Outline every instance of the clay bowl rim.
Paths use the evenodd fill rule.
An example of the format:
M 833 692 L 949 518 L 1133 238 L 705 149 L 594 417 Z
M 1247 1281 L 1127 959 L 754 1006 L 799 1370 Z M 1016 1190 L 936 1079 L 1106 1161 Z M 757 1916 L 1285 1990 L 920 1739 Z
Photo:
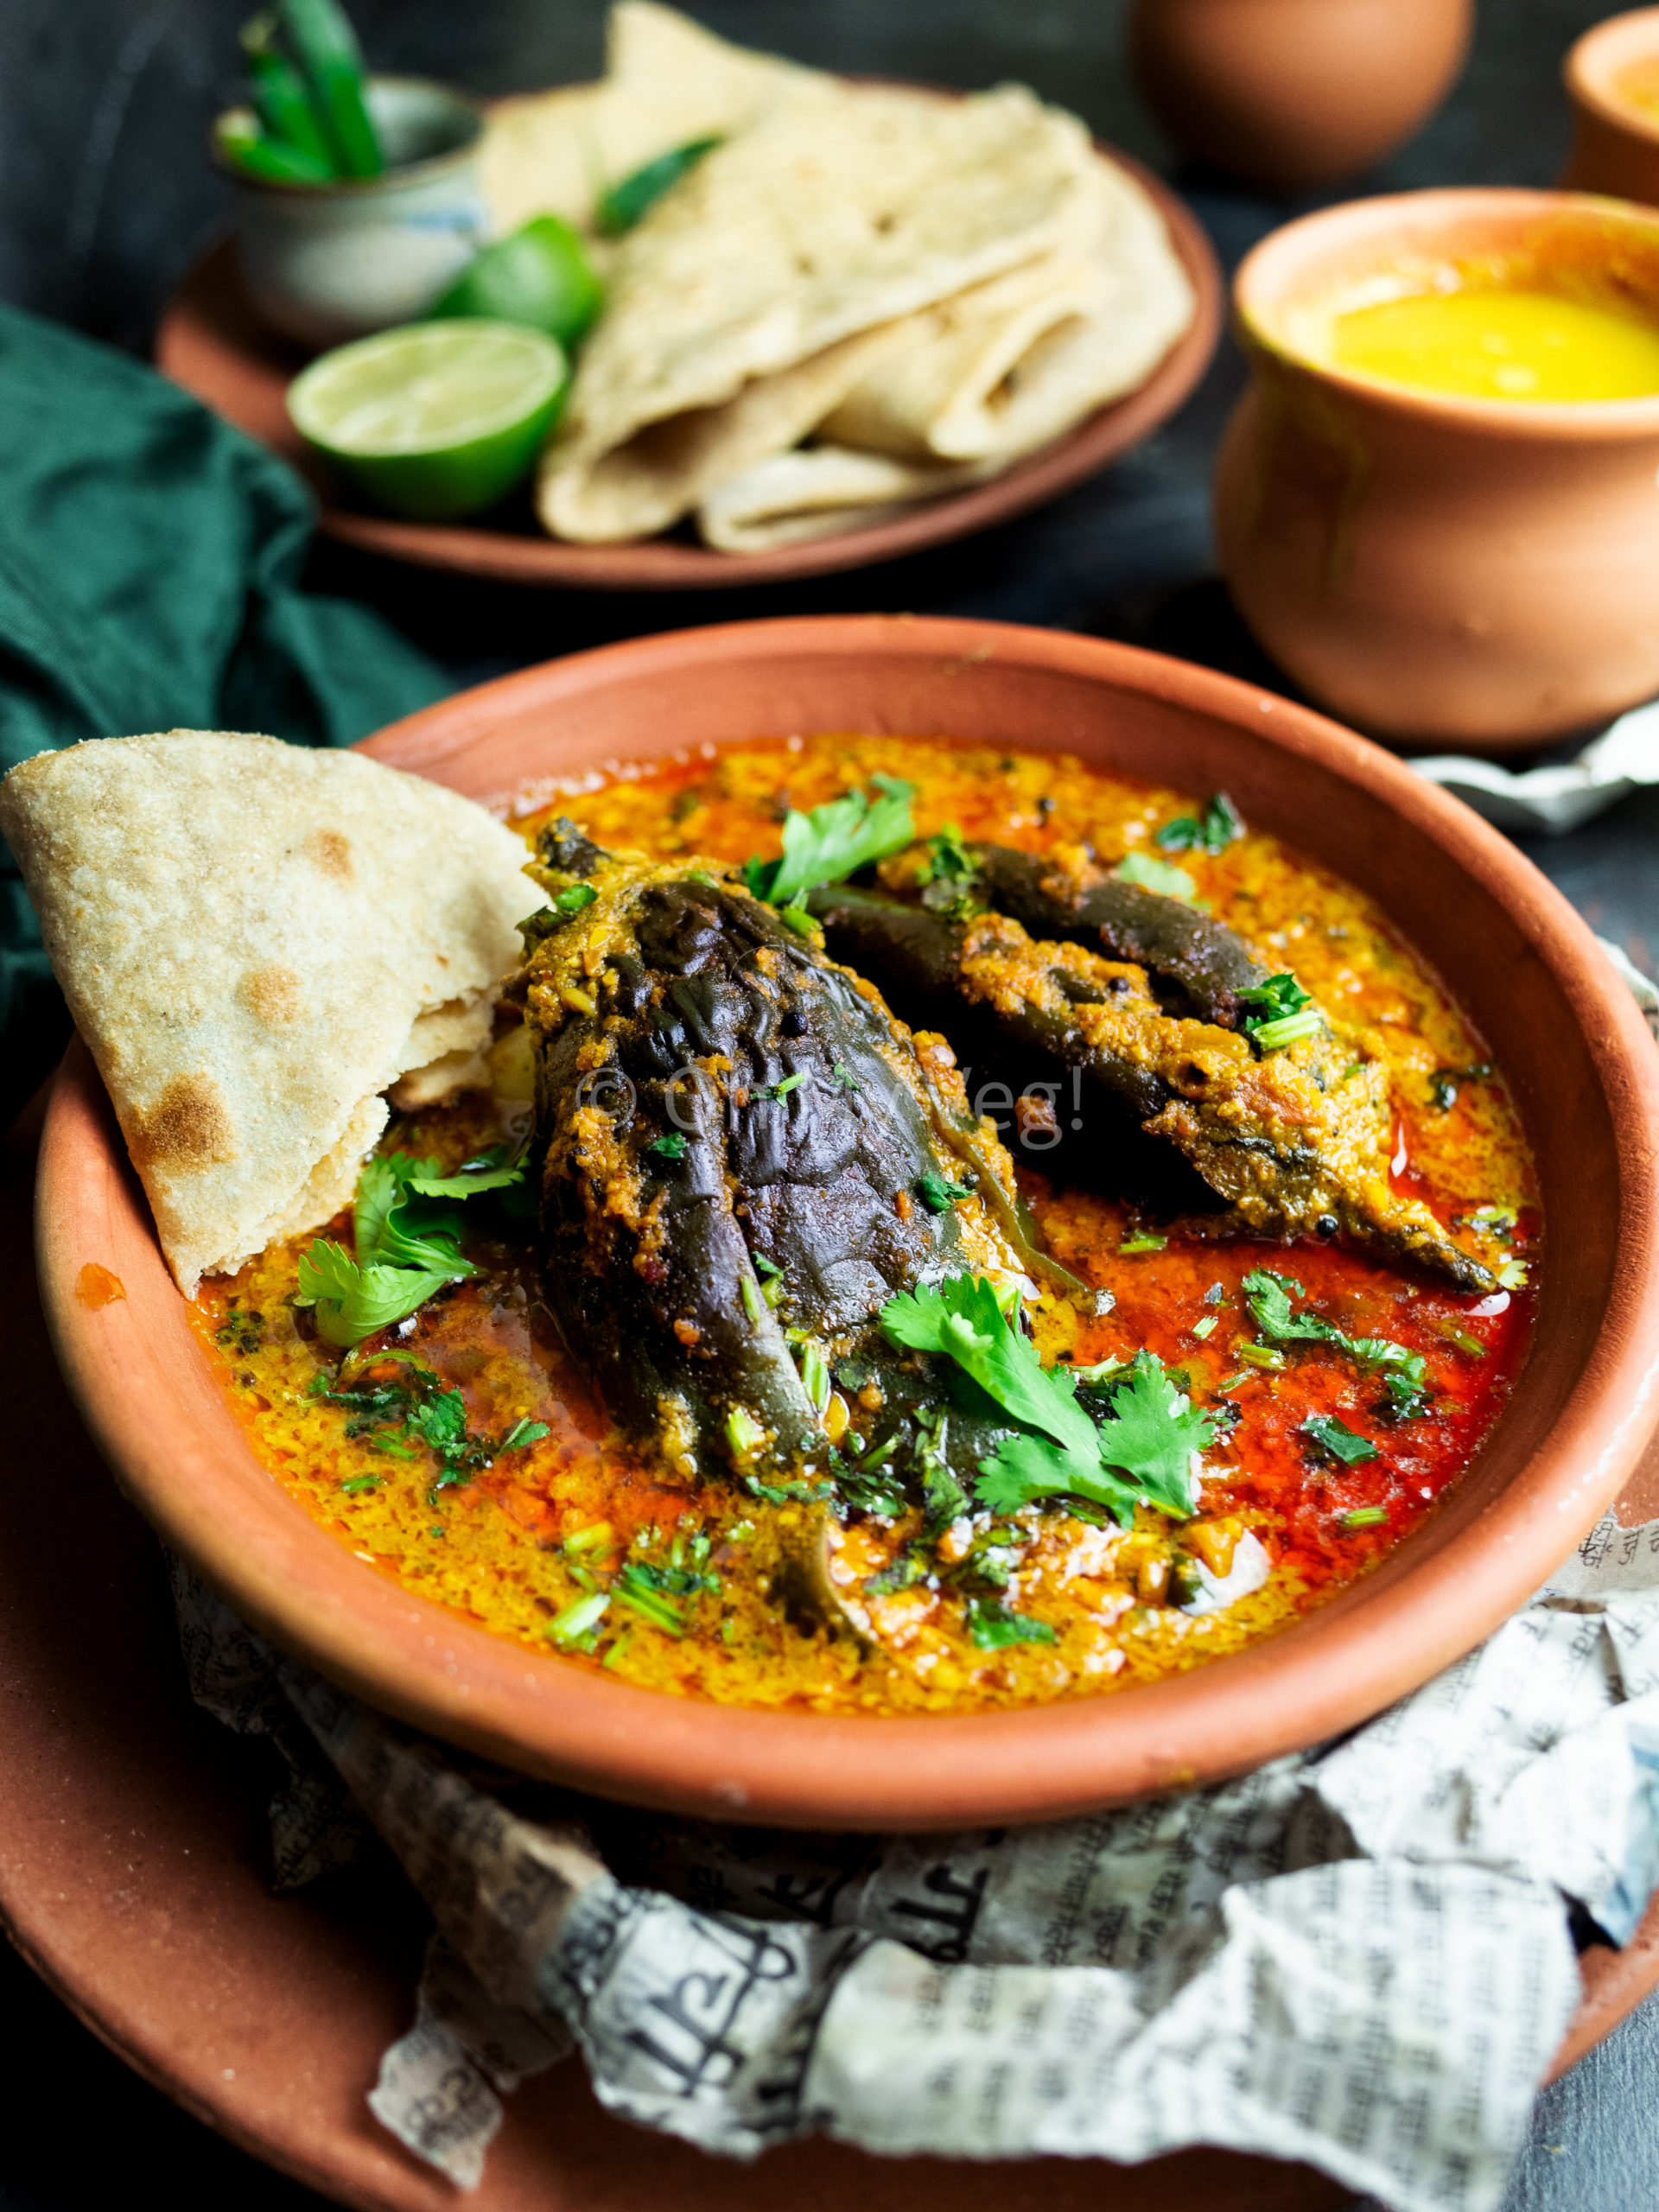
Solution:
M 1651 116 L 1618 99 L 1611 88 L 1611 73 L 1633 60 L 1647 57 L 1659 64 L 1659 6 L 1629 10 L 1602 20 L 1582 33 L 1569 48 L 1562 62 L 1562 80 L 1568 95 L 1605 124 L 1659 149 L 1659 115 Z
M 1478 435 L 1586 443 L 1612 442 L 1644 435 L 1659 435 L 1659 393 L 1618 400 L 1560 401 L 1503 400 L 1423 391 L 1319 359 L 1289 340 L 1282 327 L 1283 308 L 1304 283 L 1312 293 L 1325 271 L 1339 279 L 1343 249 L 1369 247 L 1392 233 L 1425 238 L 1483 222 L 1511 224 L 1578 214 L 1605 225 L 1611 219 L 1648 232 L 1659 251 L 1659 207 L 1593 194 L 1504 187 L 1433 188 L 1341 203 L 1297 219 L 1269 234 L 1247 254 L 1236 273 L 1232 291 L 1235 327 L 1247 351 L 1396 416 Z
M 1238 1773 L 1357 1725 L 1467 1650 L 1529 1596 L 1611 1504 L 1649 1434 L 1659 1372 L 1659 1059 L 1638 1010 L 1580 919 L 1529 861 L 1476 816 L 1388 753 L 1322 716 L 1229 677 L 1122 645 L 988 622 L 861 615 L 743 623 L 636 640 L 533 668 L 444 702 L 365 741 L 370 755 L 497 798 L 505 779 L 477 765 L 496 728 L 553 731 L 634 695 L 639 758 L 674 747 L 662 697 L 698 702 L 736 736 L 850 725 L 843 702 L 887 699 L 866 725 L 972 736 L 978 671 L 999 737 L 1027 695 L 1040 723 L 1009 740 L 1156 770 L 1173 728 L 1225 757 L 1248 809 L 1319 858 L 1311 809 L 1348 797 L 1351 879 L 1391 867 L 1376 833 L 1408 855 L 1412 894 L 1438 880 L 1454 911 L 1495 912 L 1506 969 L 1486 1002 L 1501 1012 L 1520 976 L 1554 1024 L 1526 1069 L 1511 1055 L 1518 1091 L 1570 1099 L 1546 1188 L 1595 1160 L 1605 1219 L 1580 1228 L 1544 1287 L 1534 1354 L 1492 1438 L 1456 1493 L 1372 1575 L 1274 1639 L 1172 1681 L 1121 1694 L 992 1715 L 881 1719 L 753 1712 L 639 1690 L 474 1629 L 360 1564 L 277 1488 L 249 1452 L 164 1265 L 89 1058 L 77 1044 L 59 1075 L 42 1145 L 37 1216 L 43 1304 L 70 1389 L 118 1479 L 171 1543 L 276 1642 L 391 1713 L 512 1766 L 630 1802 L 772 1825 L 920 1831 L 1059 1817 Z M 86 1261 L 111 1268 L 127 1295 L 93 1312 L 74 1293 Z M 1099 720 L 1055 728 L 1043 701 L 1130 726 L 1125 751 L 1087 736 Z M 603 738 L 577 731 L 566 765 L 607 757 Z M 746 676 L 766 702 L 728 720 Z M 817 716 L 801 707 L 816 680 L 826 702 Z

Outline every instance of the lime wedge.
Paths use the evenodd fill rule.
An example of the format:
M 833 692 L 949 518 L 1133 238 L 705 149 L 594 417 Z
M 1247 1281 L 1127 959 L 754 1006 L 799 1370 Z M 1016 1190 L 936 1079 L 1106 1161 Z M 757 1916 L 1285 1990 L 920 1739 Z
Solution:
M 568 347 L 575 345 L 595 320 L 602 302 L 602 288 L 578 234 L 558 217 L 545 213 L 483 250 L 429 313 L 434 318 L 485 317 L 540 328 Z
M 438 519 L 475 512 L 497 501 L 528 472 L 555 422 L 569 379 L 565 353 L 554 339 L 519 325 L 497 321 L 456 319 L 396 327 L 327 353 L 301 373 L 288 391 L 288 413 L 301 435 L 378 505 L 411 518 Z

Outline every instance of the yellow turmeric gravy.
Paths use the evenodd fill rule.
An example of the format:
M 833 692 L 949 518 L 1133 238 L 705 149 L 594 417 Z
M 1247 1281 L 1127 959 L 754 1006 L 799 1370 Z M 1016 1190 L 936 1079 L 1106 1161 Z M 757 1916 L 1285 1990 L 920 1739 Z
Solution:
M 1097 1320 L 1047 1293 L 1032 1310 L 1039 1350 L 1090 1363 L 1148 1347 L 1187 1379 L 1194 1405 L 1237 1414 L 1206 1452 L 1200 1518 L 1183 1527 L 1143 1507 L 1132 1531 L 1039 1504 L 995 1522 L 982 1511 L 946 1531 L 928 1573 L 907 1582 L 904 1565 L 920 1520 L 852 1514 L 830 1571 L 858 1594 L 875 1628 L 872 1648 L 790 1618 L 772 1592 L 803 1505 L 758 1503 L 719 1468 L 683 1484 L 631 1459 L 563 1354 L 541 1305 L 529 1243 L 470 1246 L 486 1268 L 359 1351 L 370 1372 L 382 1346 L 411 1356 L 464 1399 L 469 1435 L 499 1440 L 525 1417 L 549 1433 L 451 1483 L 420 1441 L 314 1394 L 338 1361 L 293 1304 L 298 1245 L 276 1246 L 238 1274 L 204 1284 L 194 1313 L 256 1453 L 297 1503 L 368 1564 L 480 1627 L 651 1688 L 755 1707 L 875 1714 L 995 1709 L 1128 1688 L 1224 1656 L 1281 1627 L 1362 1575 L 1423 1520 L 1478 1446 L 1510 1389 L 1527 1343 L 1532 1294 L 1518 1284 L 1541 1233 L 1533 1173 L 1503 1080 L 1429 971 L 1368 899 L 1264 836 L 1249 832 L 1219 852 L 1159 853 L 1154 832 L 1204 799 L 1093 772 L 1071 758 L 1010 754 L 939 741 L 829 736 L 712 748 L 594 774 L 574 789 L 526 793 L 518 814 L 527 837 L 552 813 L 569 813 L 603 847 L 734 861 L 780 850 L 779 821 L 887 772 L 912 782 L 918 835 L 944 828 L 1040 852 L 1084 842 L 1108 864 L 1135 852 L 1180 865 L 1211 909 L 1313 993 L 1329 1018 L 1388 1064 L 1398 1122 L 1394 1173 L 1517 1287 L 1478 1301 L 1340 1248 L 1232 1239 L 1221 1224 L 1168 1233 L 1105 1198 L 1052 1187 L 1012 1140 L 1023 1189 L 1057 1257 L 1116 1300 Z M 1270 1344 L 1255 1326 L 1239 1285 L 1260 1266 L 1295 1279 L 1313 1311 L 1352 1334 L 1385 1337 L 1424 1357 L 1432 1400 L 1418 1418 L 1384 1418 L 1378 1380 L 1323 1342 Z M 484 1096 L 395 1121 L 385 1145 L 457 1166 L 526 1109 Z M 1225 1576 L 1248 1537 L 1271 1565 L 1262 1586 L 1213 1611 L 1183 1610 L 1194 1560 Z M 1046 1637 L 982 1648 L 963 1592 L 1001 1586 L 996 1599 Z M 1308 1446 L 1302 1423 L 1330 1414 L 1374 1443 L 1376 1457 L 1351 1465 Z M 654 1577 L 643 1604 L 624 1593 L 630 1564 Z M 324 1232 L 350 1243 L 349 1214 Z

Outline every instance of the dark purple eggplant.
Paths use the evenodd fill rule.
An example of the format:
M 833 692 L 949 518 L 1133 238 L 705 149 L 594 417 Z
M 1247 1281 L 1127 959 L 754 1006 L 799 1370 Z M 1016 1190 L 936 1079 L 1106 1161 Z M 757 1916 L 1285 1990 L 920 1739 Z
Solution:
M 619 1423 L 682 1480 L 730 1471 L 761 1495 L 896 1498 L 918 1503 L 968 1490 L 996 1425 L 960 1417 L 945 1427 L 914 1358 L 887 1345 L 877 1325 L 881 1307 L 925 1275 L 999 1268 L 1020 1274 L 1032 1258 L 1001 1225 L 1008 1163 L 960 1128 L 967 1107 L 946 1053 L 927 1065 L 877 997 L 737 884 L 630 858 L 613 861 L 559 824 L 542 845 L 550 906 L 524 925 L 529 957 L 516 986 L 537 1046 L 543 1294 L 569 1349 Z M 974 1146 L 980 1166 L 965 1175 L 963 1146 Z
M 974 873 L 963 887 L 976 893 L 984 904 L 1019 921 L 1034 939 L 1081 944 L 1112 960 L 1143 968 L 1155 995 L 1166 1010 L 1230 1028 L 1239 1026 L 1239 994 L 1264 985 L 1271 972 L 1233 930 L 1181 901 L 1093 869 L 1082 875 L 1067 872 L 1050 858 L 991 844 L 974 843 L 964 847 Z
M 1325 1032 L 1262 1055 L 1232 1027 L 1166 1012 L 1141 963 L 1111 960 L 1076 943 L 1036 940 L 1019 921 L 962 898 L 943 910 L 887 893 L 836 886 L 810 896 L 830 953 L 875 982 L 903 1019 L 944 1028 L 977 1074 L 989 1071 L 1011 1093 L 1045 1094 L 1041 1125 L 1074 1124 L 1064 1160 L 1088 1158 L 1114 1176 L 1132 1160 L 1127 1127 L 1173 1150 L 1250 1230 L 1284 1237 L 1337 1235 L 1433 1270 L 1465 1291 L 1487 1293 L 1496 1286 L 1487 1268 L 1450 1240 L 1426 1205 L 1392 1192 L 1387 1173 L 1389 1128 L 1386 1074 L 1379 1063 L 1360 1063 Z M 1153 1193 L 1170 1212 L 1194 1210 L 1166 1192 Z M 1185 926 L 1172 922 L 1162 940 L 1167 952 Z M 978 898 L 993 887 L 988 870 L 974 885 Z

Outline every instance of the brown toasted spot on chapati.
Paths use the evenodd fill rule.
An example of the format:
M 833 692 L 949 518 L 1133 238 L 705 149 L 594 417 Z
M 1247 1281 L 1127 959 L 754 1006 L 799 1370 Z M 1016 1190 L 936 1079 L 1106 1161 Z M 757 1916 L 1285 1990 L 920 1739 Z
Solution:
M 276 963 L 247 972 L 238 990 L 244 1007 L 254 1019 L 272 1031 L 291 1028 L 303 1012 L 303 995 L 300 978 L 292 969 Z
M 158 1101 L 139 1116 L 131 1147 L 137 1164 L 183 1171 L 200 1170 L 237 1156 L 234 1128 L 224 1096 L 213 1077 L 204 1072 L 176 1077 L 162 1092 Z
M 354 873 L 351 844 L 346 836 L 338 830 L 317 827 L 307 835 L 304 848 L 307 856 L 321 873 L 341 881 L 351 881 Z

